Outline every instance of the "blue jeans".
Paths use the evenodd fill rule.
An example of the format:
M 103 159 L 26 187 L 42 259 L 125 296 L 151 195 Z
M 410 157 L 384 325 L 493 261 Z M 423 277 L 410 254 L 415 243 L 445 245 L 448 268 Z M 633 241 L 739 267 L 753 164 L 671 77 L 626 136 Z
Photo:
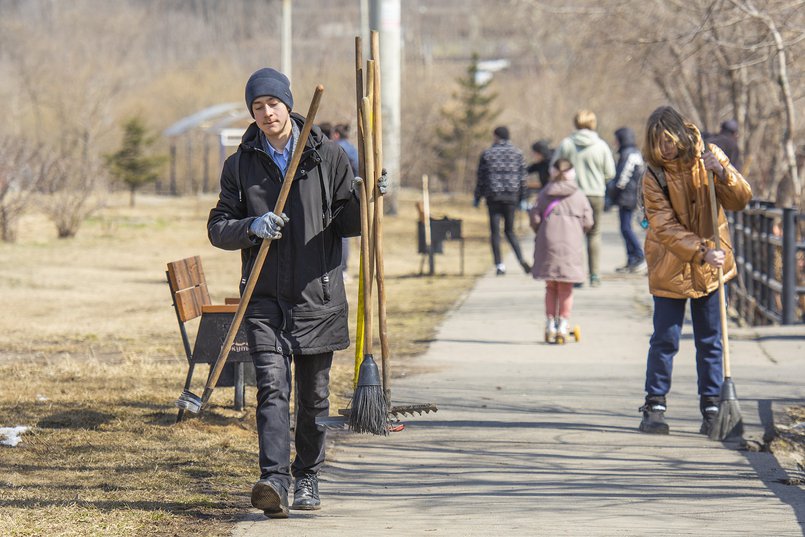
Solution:
M 290 468 L 290 414 L 289 405 L 291 389 L 291 356 L 273 352 L 253 352 L 252 357 L 255 366 L 257 386 L 257 422 L 261 479 L 273 478 L 281 482 L 288 490 L 292 476 L 299 477 L 305 474 L 318 472 L 325 459 L 325 432 L 316 428 L 315 417 L 329 415 L 329 373 L 333 356 L 332 352 L 313 355 L 294 356 L 298 408 L 295 432 L 295 444 L 296 456 Z
M 627 254 L 627 263 L 630 267 L 643 261 L 644 257 L 644 253 L 641 245 L 632 228 L 632 224 L 633 210 L 625 207 L 619 207 L 620 226 L 620 230 L 625 243 Z
M 679 349 L 679 343 L 687 299 L 674 299 L 654 296 L 653 332 L 650 342 L 650 348 L 648 353 L 645 389 L 648 397 L 657 396 L 664 396 L 670 391 L 673 360 Z M 698 381 L 698 392 L 701 398 L 718 397 L 723 379 L 722 360 L 722 347 L 718 290 L 706 296 L 690 300 L 691 317 L 696 349 L 696 358 Z

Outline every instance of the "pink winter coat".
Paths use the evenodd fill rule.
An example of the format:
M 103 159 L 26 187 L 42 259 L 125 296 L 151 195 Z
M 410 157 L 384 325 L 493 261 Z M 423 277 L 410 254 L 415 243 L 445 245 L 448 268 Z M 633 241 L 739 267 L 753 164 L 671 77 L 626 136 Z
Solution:
M 586 271 L 584 262 L 585 234 L 593 227 L 593 213 L 590 204 L 573 179 L 569 178 L 551 181 L 540 193 L 536 204 L 529 212 L 530 224 L 536 233 L 532 274 L 535 279 L 576 283 L 586 281 Z M 546 217 L 545 212 L 554 200 L 559 200 Z

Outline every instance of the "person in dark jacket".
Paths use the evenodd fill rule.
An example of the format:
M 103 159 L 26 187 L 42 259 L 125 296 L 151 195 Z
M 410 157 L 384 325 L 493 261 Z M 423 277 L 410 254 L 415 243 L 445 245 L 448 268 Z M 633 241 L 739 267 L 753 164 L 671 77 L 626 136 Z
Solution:
M 730 119 L 721 123 L 720 132 L 713 136 L 705 137 L 707 142 L 717 145 L 725 154 L 729 158 L 730 162 L 739 173 L 742 169 L 742 164 L 738 142 L 739 125 L 736 120 Z
M 516 209 L 526 203 L 526 181 L 525 162 L 522 152 L 509 141 L 509 129 L 501 125 L 493 131 L 494 144 L 482 153 L 477 172 L 477 182 L 474 195 L 474 206 L 479 207 L 481 197 L 486 199 L 489 214 L 492 250 L 497 275 L 505 275 L 506 268 L 502 261 L 500 246 L 500 218 L 504 219 L 504 233 L 526 275 L 531 272 L 531 267 L 524 259 L 514 229 L 514 218 Z
M 634 232 L 632 226 L 633 215 L 637 204 L 637 191 L 638 183 L 645 170 L 645 165 L 640 150 L 636 147 L 635 134 L 631 128 L 623 127 L 615 131 L 615 136 L 619 147 L 618 151 L 619 157 L 616 167 L 616 172 L 611 186 L 608 190 L 609 202 L 619 207 L 620 230 L 625 243 L 627 257 L 627 261 L 624 266 L 616 268 L 616 272 L 628 272 L 637 273 L 646 271 L 645 256 L 640 242 Z
M 305 119 L 292 111 L 293 99 L 288 78 L 272 68 L 262 68 L 249 77 L 245 90 L 246 105 L 255 120 L 247 129 L 235 154 L 226 159 L 221 176 L 221 192 L 216 207 L 211 210 L 207 226 L 212 245 L 227 250 L 240 250 L 242 260 L 241 293 L 244 288 L 263 239 L 273 240 L 245 315 L 245 326 L 257 377 L 257 422 L 259 445 L 260 480 L 252 488 L 251 503 L 271 518 L 288 517 L 288 490 L 295 477 L 294 508 L 310 510 L 320 508 L 317 476 L 325 458 L 325 433 L 316 427 L 315 417 L 329 415 L 329 373 L 334 351 L 349 347 L 348 309 L 340 265 L 342 237 L 360 235 L 360 209 L 351 168 L 346 153 L 314 126 L 307 141 L 282 215 L 273 212 Z M 291 361 L 295 364 L 295 381 L 297 388 L 297 420 L 295 428 L 295 459 L 290 463 L 290 421 Z
M 359 156 L 357 148 L 349 141 L 349 124 L 337 124 L 333 129 L 331 139 L 337 143 L 345 152 L 347 155 L 354 175 L 358 175 L 359 171 Z M 342 241 L 342 261 L 341 263 L 343 275 L 346 282 L 350 279 L 348 271 L 349 245 L 350 241 L 346 236 Z
M 538 182 L 533 184 L 533 188 L 530 184 L 528 188 L 537 191 L 547 186 L 550 180 L 550 162 L 553 151 L 545 140 L 540 140 L 533 143 L 531 147 L 534 158 L 533 162 L 526 167 L 526 172 L 529 176 L 533 174 L 537 176 Z

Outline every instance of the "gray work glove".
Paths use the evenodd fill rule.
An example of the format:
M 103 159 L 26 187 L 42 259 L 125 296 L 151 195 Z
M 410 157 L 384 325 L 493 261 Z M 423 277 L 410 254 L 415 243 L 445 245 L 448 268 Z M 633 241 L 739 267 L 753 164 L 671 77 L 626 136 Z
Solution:
M 363 182 L 363 178 L 359 176 L 355 176 L 352 181 L 352 191 L 356 190 L 361 186 Z
M 252 234 L 263 239 L 270 239 L 274 240 L 282 238 L 281 229 L 290 219 L 283 213 L 279 216 L 272 212 L 268 212 L 263 215 L 253 220 L 249 228 Z
M 380 177 L 378 178 L 377 187 L 380 195 L 384 195 L 387 193 L 389 185 L 389 179 L 387 173 L 387 169 L 383 168 Z

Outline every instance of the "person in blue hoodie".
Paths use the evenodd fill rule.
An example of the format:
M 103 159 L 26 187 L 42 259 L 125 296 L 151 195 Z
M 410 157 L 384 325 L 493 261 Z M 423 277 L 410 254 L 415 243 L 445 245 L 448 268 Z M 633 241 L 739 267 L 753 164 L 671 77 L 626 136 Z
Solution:
M 637 205 L 637 190 L 639 181 L 645 170 L 645 165 L 640 150 L 636 147 L 635 134 L 631 128 L 623 127 L 615 131 L 615 136 L 619 147 L 618 152 L 619 156 L 615 176 L 607 190 L 608 201 L 619 209 L 620 230 L 626 247 L 627 261 L 625 265 L 616 269 L 617 272 L 643 273 L 646 269 L 646 263 L 642 246 L 632 227 L 633 214 Z

